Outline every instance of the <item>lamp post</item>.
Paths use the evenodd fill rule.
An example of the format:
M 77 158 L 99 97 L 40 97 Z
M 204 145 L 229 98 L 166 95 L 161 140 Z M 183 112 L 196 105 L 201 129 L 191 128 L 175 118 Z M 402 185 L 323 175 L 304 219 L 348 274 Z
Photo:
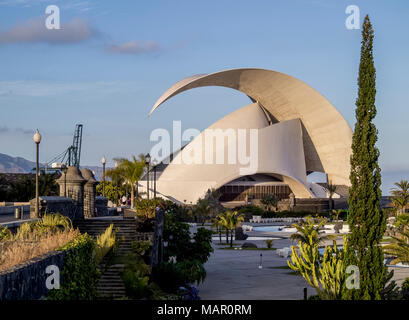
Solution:
M 35 212 L 35 218 L 39 218 L 39 145 L 41 141 L 41 136 L 38 130 L 39 129 L 37 129 L 33 137 L 33 139 L 36 144 L 36 193 Z
M 103 182 L 103 195 L 105 198 L 105 170 L 106 158 L 103 156 L 101 160 L 103 167 L 102 184 Z
M 147 166 L 147 199 L 149 199 L 149 176 L 150 166 L 150 162 L 151 158 L 149 153 L 148 152 L 145 156 L 145 163 Z
M 157 162 L 155 159 L 153 162 L 154 179 L 154 199 L 156 199 L 156 172 Z
M 118 177 L 119 176 L 115 175 L 116 179 L 115 177 L 116 183 L 116 206 L 118 203 Z M 115 169 L 117 169 L 119 165 L 117 160 L 116 162 L 115 160 Z
M 62 170 L 64 174 L 64 197 L 67 197 L 66 186 L 66 176 L 68 168 L 67 167 L 64 163 L 62 166 Z

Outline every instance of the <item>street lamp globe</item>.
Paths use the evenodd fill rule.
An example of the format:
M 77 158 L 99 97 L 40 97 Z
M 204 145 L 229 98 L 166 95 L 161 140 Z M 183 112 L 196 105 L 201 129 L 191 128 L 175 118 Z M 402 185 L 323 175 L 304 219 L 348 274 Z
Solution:
M 151 159 L 151 157 L 149 153 L 148 152 L 145 156 L 145 160 L 146 164 L 149 164 Z
M 101 160 L 102 164 L 105 165 L 106 163 L 106 158 L 103 156 Z
M 41 136 L 38 130 L 39 129 L 37 129 L 33 137 L 34 142 L 37 144 L 39 144 L 41 141 Z
M 118 161 L 115 161 L 115 167 L 116 169 L 119 165 Z

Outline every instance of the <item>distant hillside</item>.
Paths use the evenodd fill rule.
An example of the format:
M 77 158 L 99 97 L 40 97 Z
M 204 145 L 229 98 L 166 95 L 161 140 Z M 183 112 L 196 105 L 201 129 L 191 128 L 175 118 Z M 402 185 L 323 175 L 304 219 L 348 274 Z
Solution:
M 35 166 L 35 162 L 30 161 L 20 157 L 14 157 L 4 154 L 0 153 L 0 173 L 31 173 Z M 102 167 L 94 166 L 81 166 L 81 168 L 88 168 L 95 173 L 95 178 L 100 181 L 102 177 Z M 40 164 L 40 168 L 44 165 Z
M 30 161 L 20 157 L 14 157 L 4 154 L 0 153 L 0 173 L 27 173 L 31 172 L 34 167 L 35 169 L 35 162 Z

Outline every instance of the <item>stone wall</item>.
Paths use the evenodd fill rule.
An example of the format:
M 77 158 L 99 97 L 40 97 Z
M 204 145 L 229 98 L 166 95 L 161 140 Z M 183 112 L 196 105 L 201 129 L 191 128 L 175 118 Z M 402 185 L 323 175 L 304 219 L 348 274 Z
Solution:
M 103 216 L 108 216 L 109 214 L 108 208 L 107 203 L 108 205 L 108 200 L 106 197 L 100 196 L 96 196 L 95 199 L 95 201 L 96 215 L 100 217 Z
M 52 196 L 50 197 L 39 197 L 39 209 L 40 217 L 47 213 L 58 213 L 65 216 L 69 217 L 73 221 L 79 219 L 84 219 L 83 212 L 83 206 L 78 206 L 76 202 L 72 199 L 63 197 Z M 30 207 L 31 215 L 34 214 L 35 206 L 35 199 L 30 200 Z
M 29 213 L 30 211 L 30 205 L 11 205 L 9 206 L 0 206 L 0 215 L 7 215 L 14 214 L 15 210 L 15 208 L 19 208 L 23 207 L 24 213 Z
M 56 265 L 61 271 L 63 266 L 65 256 L 67 251 L 62 252 L 52 252 L 39 257 L 34 258 L 9 270 L 4 272 L 0 272 L 0 300 L 37 300 L 43 297 L 47 294 L 48 290 L 46 286 L 46 279 L 50 275 L 46 273 L 46 268 L 51 265 Z

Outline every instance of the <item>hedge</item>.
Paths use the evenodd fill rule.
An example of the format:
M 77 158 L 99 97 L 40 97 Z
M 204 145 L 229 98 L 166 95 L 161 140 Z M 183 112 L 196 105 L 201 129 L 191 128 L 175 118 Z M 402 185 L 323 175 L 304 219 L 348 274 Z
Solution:
M 61 273 L 61 282 L 60 289 L 54 289 L 50 290 L 47 299 L 52 300 L 94 300 L 97 296 L 97 286 L 99 282 L 100 272 L 97 268 L 94 257 L 94 250 L 95 244 L 91 236 L 87 234 L 82 234 L 59 249 L 61 251 L 68 250 L 64 260 L 64 264 Z

